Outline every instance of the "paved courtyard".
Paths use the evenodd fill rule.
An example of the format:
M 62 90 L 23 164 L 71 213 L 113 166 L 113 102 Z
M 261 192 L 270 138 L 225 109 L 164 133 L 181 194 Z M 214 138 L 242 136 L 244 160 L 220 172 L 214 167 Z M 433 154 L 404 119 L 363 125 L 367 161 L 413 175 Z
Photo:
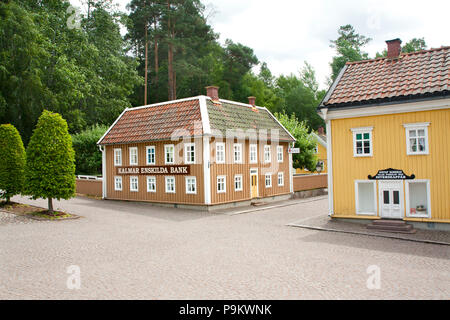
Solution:
M 450 299 L 450 247 L 367 236 L 333 233 L 289 227 L 286 224 L 303 221 L 327 214 L 327 200 L 323 198 L 310 199 L 295 205 L 237 215 L 215 214 L 155 207 L 148 204 L 106 201 L 78 197 L 73 200 L 56 202 L 54 206 L 84 217 L 77 220 L 50 222 L 31 221 L 0 213 L 0 299 L 284 299 Z M 74 265 L 80 268 L 81 289 L 67 288 L 67 268 Z M 380 267 L 380 289 L 367 289 L 368 266 Z M 15 197 L 15 201 L 46 206 L 46 200 L 33 201 Z

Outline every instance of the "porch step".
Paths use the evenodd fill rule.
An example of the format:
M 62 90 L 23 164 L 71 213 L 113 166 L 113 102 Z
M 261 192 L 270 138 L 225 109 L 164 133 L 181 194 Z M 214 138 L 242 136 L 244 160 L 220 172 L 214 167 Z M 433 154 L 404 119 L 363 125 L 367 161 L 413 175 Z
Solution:
M 404 221 L 394 220 L 380 219 L 382 220 L 376 220 L 371 223 L 372 224 L 367 225 L 367 229 L 383 232 L 402 233 L 406 233 L 411 234 L 416 233 L 416 231 L 413 227 L 412 225 L 408 224 Z

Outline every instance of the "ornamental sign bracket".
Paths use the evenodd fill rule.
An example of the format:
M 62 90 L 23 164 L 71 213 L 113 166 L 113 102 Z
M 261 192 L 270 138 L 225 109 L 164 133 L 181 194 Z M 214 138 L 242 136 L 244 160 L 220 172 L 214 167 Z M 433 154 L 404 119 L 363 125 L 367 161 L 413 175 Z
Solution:
M 412 180 L 416 178 L 414 174 L 413 174 L 409 176 L 405 174 L 403 170 L 401 170 L 389 168 L 384 170 L 379 170 L 377 174 L 374 176 L 369 175 L 368 178 L 370 180 Z

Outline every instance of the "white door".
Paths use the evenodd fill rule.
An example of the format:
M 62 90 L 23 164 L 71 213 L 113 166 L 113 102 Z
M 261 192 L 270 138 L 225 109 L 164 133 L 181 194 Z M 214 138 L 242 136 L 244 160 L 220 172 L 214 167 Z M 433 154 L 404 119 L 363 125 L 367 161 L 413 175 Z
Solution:
M 379 181 L 379 195 L 380 213 L 382 218 L 395 219 L 403 219 L 403 181 Z

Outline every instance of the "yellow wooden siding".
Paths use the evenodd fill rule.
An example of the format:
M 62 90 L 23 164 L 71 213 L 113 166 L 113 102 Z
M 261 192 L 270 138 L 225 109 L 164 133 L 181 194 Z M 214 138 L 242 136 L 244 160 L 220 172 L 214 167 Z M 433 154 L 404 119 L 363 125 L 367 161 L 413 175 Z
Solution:
M 317 144 L 318 148 L 318 152 L 317 155 L 318 161 L 323 161 L 324 163 L 324 168 L 322 172 L 320 173 L 328 173 L 327 156 L 327 150 L 322 144 L 318 143 Z M 307 170 L 297 168 L 296 170 L 296 174 L 311 174 L 311 172 Z
M 437 221 L 450 220 L 450 129 L 450 109 L 375 116 L 333 120 L 331 121 L 332 131 L 334 216 L 351 217 L 356 215 L 355 194 L 355 180 L 367 180 L 369 175 L 374 175 L 380 170 L 388 168 L 400 169 L 409 175 L 414 173 L 417 179 L 430 179 L 431 207 L 431 219 L 426 221 Z M 428 129 L 428 135 L 429 155 L 406 155 L 406 130 L 402 124 L 417 123 L 430 122 Z M 353 156 L 353 136 L 351 128 L 366 127 L 372 126 L 373 156 L 357 158 Z M 378 209 L 378 188 L 377 190 L 377 211 Z M 404 198 L 404 205 L 406 208 L 406 202 Z

